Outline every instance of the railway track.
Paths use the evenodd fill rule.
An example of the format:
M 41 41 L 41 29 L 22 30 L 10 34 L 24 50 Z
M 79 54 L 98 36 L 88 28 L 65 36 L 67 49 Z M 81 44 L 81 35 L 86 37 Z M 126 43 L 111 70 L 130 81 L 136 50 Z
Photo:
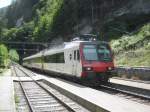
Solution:
M 150 91 L 149 90 L 141 89 L 133 87 L 123 85 L 112 83 L 107 83 L 109 84 L 101 85 L 99 86 L 102 87 L 104 89 L 118 93 L 125 94 L 125 95 L 134 96 L 136 98 L 141 98 L 141 99 L 150 101 Z M 29 70 L 30 73 L 34 73 L 33 74 L 35 73 Z M 28 71 L 27 69 L 24 70 L 27 70 Z
M 31 78 L 33 80 L 31 81 L 24 81 L 22 82 L 20 78 L 18 82 L 25 97 L 27 103 L 31 112 L 89 112 L 89 110 L 88 110 L 72 100 L 67 97 L 63 95 L 59 92 L 51 87 L 47 85 L 41 81 L 37 81 L 32 78 L 29 73 L 26 72 L 22 69 L 17 66 L 15 66 L 14 69 L 15 74 L 17 75 L 21 73 Z
M 135 97 L 136 98 L 141 98 L 139 99 L 150 101 L 150 91 L 140 89 L 131 87 L 124 86 L 124 85 L 113 84 L 109 83 L 111 84 L 103 85 L 99 86 L 101 87 L 108 90 L 113 91 L 117 93 L 125 94 L 131 96 Z
M 101 87 L 99 89 L 99 87 L 95 89 L 102 91 L 103 92 L 110 93 L 110 94 L 126 98 L 137 102 L 149 105 L 150 103 L 150 91 L 147 91 L 143 89 L 143 90 L 138 88 L 127 86 L 117 84 L 111 83 L 108 84 L 99 86 Z M 35 73 L 29 70 L 25 69 L 21 67 L 19 68 L 23 70 L 21 71 L 28 72 L 31 74 L 35 74 Z
M 139 83 L 150 84 L 150 81 L 148 81 L 136 80 L 124 78 L 117 77 L 113 77 L 112 79 L 116 79 L 126 81 L 136 82 Z
M 149 77 L 150 71 L 150 67 L 130 67 L 118 66 L 117 68 L 116 66 L 115 73 L 121 74 L 132 75 L 134 74 L 135 76 L 135 74 L 141 76 L 141 78 L 144 74 L 147 80 Z

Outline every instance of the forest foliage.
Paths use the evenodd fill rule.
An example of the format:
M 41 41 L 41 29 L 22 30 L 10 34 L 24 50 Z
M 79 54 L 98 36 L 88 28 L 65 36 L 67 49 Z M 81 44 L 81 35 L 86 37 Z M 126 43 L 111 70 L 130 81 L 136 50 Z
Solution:
M 9 57 L 11 61 L 19 62 L 19 55 L 15 49 L 10 49 L 9 52 Z
M 7 67 L 9 59 L 8 61 L 9 58 L 8 51 L 8 50 L 6 46 L 2 44 L 0 44 L 0 67 Z
M 142 13 L 138 15 L 132 16 L 132 7 L 136 6 L 132 3 L 137 0 L 129 1 L 128 0 L 120 2 L 116 0 L 112 1 L 98 0 L 25 0 L 27 1 L 22 0 L 19 4 L 14 3 L 9 9 L 7 15 L 6 13 L 6 18 L 2 18 L 2 22 L 5 20 L 7 27 L 0 28 L 0 35 L 3 40 L 7 40 L 28 41 L 34 41 L 51 42 L 55 38 L 61 37 L 65 40 L 70 40 L 75 34 L 79 34 L 81 30 L 86 29 L 86 27 L 90 27 L 92 29 L 89 33 L 99 34 L 104 40 L 108 40 L 120 38 L 124 34 L 129 33 L 133 31 L 140 25 L 149 21 L 150 17 L 148 14 Z M 116 12 L 122 12 L 122 14 L 127 13 L 120 9 L 122 7 L 126 8 L 130 3 L 130 7 L 128 7 L 128 14 L 120 16 L 115 17 Z M 21 18 L 23 18 L 20 27 L 16 25 Z M 14 26 L 11 25 L 12 20 Z M 144 9 L 148 8 L 143 6 Z M 14 10 L 14 15 L 13 13 Z
M 115 53 L 116 60 L 116 64 L 118 65 L 135 66 L 150 66 L 150 23 L 146 23 L 148 24 L 145 24 L 135 32 L 133 34 L 127 35 L 123 35 L 121 38 L 114 40 L 111 41 L 111 45 Z
M 147 7 L 150 3 L 149 1 L 140 0 L 126 0 L 122 1 L 118 0 L 21 0 L 20 4 L 16 5 L 14 4 L 10 7 L 8 12 L 6 18 L 0 18 L 0 39 L 4 41 L 8 41 L 39 42 L 52 42 L 52 40 L 61 37 L 63 41 L 70 40 L 75 34 L 79 34 L 83 29 L 92 29 L 89 33 L 96 34 L 100 34 L 100 38 L 103 40 L 110 41 L 114 51 L 115 51 L 116 57 L 120 57 L 120 54 L 125 54 L 125 52 L 134 51 L 141 48 L 144 56 L 149 56 L 149 37 L 150 25 L 148 24 L 150 19 L 150 11 L 148 11 L 149 7 Z M 124 58 L 118 58 L 117 63 L 120 64 L 124 64 L 125 61 L 129 59 L 125 59 L 124 61 L 119 60 Z M 20 18 L 24 18 L 20 26 L 15 25 Z M 140 50 L 134 53 L 139 54 Z M 12 13 L 15 9 L 15 14 Z M 144 64 L 149 66 L 150 64 Z M 142 62 L 136 62 L 141 63 Z
M 18 62 L 19 60 L 19 56 L 18 52 L 14 49 L 12 49 L 8 50 L 8 49 L 4 44 L 0 44 L 0 69 L 2 67 L 3 68 L 8 67 L 9 63 L 10 65 L 10 60 L 13 61 Z
M 53 32 L 51 32 L 55 22 L 56 18 L 57 17 L 60 10 L 63 5 L 64 0 L 43 0 L 37 4 L 34 8 L 35 9 L 35 13 L 34 24 L 33 37 L 35 37 L 35 40 L 44 41 L 46 41 L 49 36 L 50 38 L 50 34 Z
M 47 41 L 50 37 L 51 31 L 57 16 L 63 4 L 64 0 L 41 0 L 34 6 L 32 11 L 33 15 L 31 20 L 27 22 L 23 22 L 22 24 L 23 25 L 19 27 L 5 28 L 1 28 L 1 25 L 0 28 L 0 36 L 2 40 L 7 40 L 7 41 L 11 40 L 15 41 Z M 0 20 L 0 23 L 2 23 L 2 20 Z

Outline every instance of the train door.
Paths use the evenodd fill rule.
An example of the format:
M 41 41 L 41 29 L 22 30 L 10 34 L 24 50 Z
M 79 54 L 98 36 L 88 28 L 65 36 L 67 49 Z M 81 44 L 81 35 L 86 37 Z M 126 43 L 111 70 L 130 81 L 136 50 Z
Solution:
M 66 67 L 69 69 L 71 75 L 74 76 L 75 76 L 75 65 L 74 56 L 74 52 L 75 51 L 71 50 L 68 55 L 69 57 L 68 64 L 70 65 Z
M 73 54 L 71 49 L 69 49 L 65 51 L 65 61 L 64 72 L 69 75 L 72 75 L 73 71 L 72 70 L 73 65 L 72 61 L 73 59 L 72 58 Z
M 79 73 L 80 75 L 81 68 L 80 61 L 79 50 L 74 50 L 73 53 L 73 75 L 77 76 L 77 78 Z
M 76 76 L 77 72 L 76 74 L 77 64 L 76 60 L 77 54 L 76 56 L 77 53 L 76 52 L 78 51 L 74 50 L 73 53 L 72 66 L 72 74 Z
M 74 57 L 74 51 L 71 51 L 69 56 L 70 60 L 71 71 L 72 73 L 71 72 L 72 76 L 76 75 L 73 73 L 75 73 L 74 66 L 75 66 Z
M 77 77 L 80 77 L 81 76 L 82 68 L 80 57 L 80 55 L 79 48 L 76 53 L 77 57 L 76 56 L 77 65 L 76 69 L 77 75 Z

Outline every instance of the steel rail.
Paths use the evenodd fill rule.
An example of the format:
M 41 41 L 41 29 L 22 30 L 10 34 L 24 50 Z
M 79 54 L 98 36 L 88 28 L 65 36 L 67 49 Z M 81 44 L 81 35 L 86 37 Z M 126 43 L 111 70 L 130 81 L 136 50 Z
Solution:
M 130 95 L 144 99 L 149 100 L 150 100 L 150 96 L 137 93 L 130 91 L 124 90 L 114 87 L 110 86 L 113 84 L 110 83 L 106 85 L 100 85 L 101 87 L 109 89 L 120 92 L 126 94 Z M 32 72 L 31 72 L 32 74 L 34 73 Z M 123 86 L 123 85 L 122 84 L 122 86 Z
M 73 112 L 77 112 L 67 104 L 60 99 L 54 94 L 49 91 L 43 86 L 39 83 L 32 77 L 27 73 L 23 70 L 22 69 L 21 70 L 19 66 L 18 69 L 22 71 L 22 72 L 28 76 L 38 85 L 43 89 L 50 95 L 56 99 L 56 100 L 70 111 Z
M 117 77 L 112 77 L 114 78 L 110 78 L 113 79 L 122 80 L 127 81 L 140 83 L 146 84 L 150 84 L 150 81 L 146 81 L 138 80 L 129 79 Z
M 146 95 L 140 94 L 133 92 L 125 90 L 124 90 L 114 87 L 110 86 L 113 84 L 110 83 L 106 85 L 100 85 L 101 87 L 111 90 L 115 91 L 126 94 L 134 96 L 140 98 L 147 100 L 150 100 L 150 96 Z M 32 74 L 34 73 L 32 72 L 31 72 Z
M 141 98 L 146 100 L 150 100 L 150 96 L 136 93 L 134 92 L 129 91 L 120 89 L 115 87 L 111 87 L 111 84 L 107 84 L 109 85 L 101 85 L 99 86 L 110 90 L 111 90 L 122 93 L 130 95 L 136 97 Z
M 20 86 L 22 91 L 23 91 L 23 93 L 29 106 L 31 112 L 35 112 L 31 105 L 32 105 L 30 101 L 24 88 L 23 89 L 23 85 L 21 81 L 20 77 L 18 77 Z M 17 74 L 15 66 L 13 66 L 14 71 L 17 77 Z
M 114 71 L 117 72 L 122 73 L 126 73 L 130 75 L 131 74 L 135 73 L 136 74 L 140 74 L 138 75 L 145 73 L 143 74 L 148 74 L 149 76 L 150 71 L 150 67 L 129 67 L 121 66 L 117 66 Z

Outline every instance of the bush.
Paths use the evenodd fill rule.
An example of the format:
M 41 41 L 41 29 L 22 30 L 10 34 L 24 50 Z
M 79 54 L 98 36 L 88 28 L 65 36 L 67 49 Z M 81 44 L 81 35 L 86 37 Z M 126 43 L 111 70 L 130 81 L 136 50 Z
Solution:
M 12 61 L 18 62 L 19 60 L 19 56 L 16 50 L 14 49 L 10 49 L 9 52 L 9 56 Z
M 111 44 L 113 48 L 116 52 L 122 51 L 126 51 L 133 50 L 136 48 L 140 48 L 146 46 L 147 50 L 149 48 L 149 44 L 148 44 L 150 40 L 149 41 L 150 35 L 150 23 L 147 24 L 140 28 L 137 32 L 132 35 L 125 35 L 120 38 L 121 39 L 113 40 L 111 43 Z
M 0 44 L 0 66 L 3 67 L 7 67 L 8 65 L 9 56 L 8 55 L 8 51 L 6 46 L 2 44 Z

